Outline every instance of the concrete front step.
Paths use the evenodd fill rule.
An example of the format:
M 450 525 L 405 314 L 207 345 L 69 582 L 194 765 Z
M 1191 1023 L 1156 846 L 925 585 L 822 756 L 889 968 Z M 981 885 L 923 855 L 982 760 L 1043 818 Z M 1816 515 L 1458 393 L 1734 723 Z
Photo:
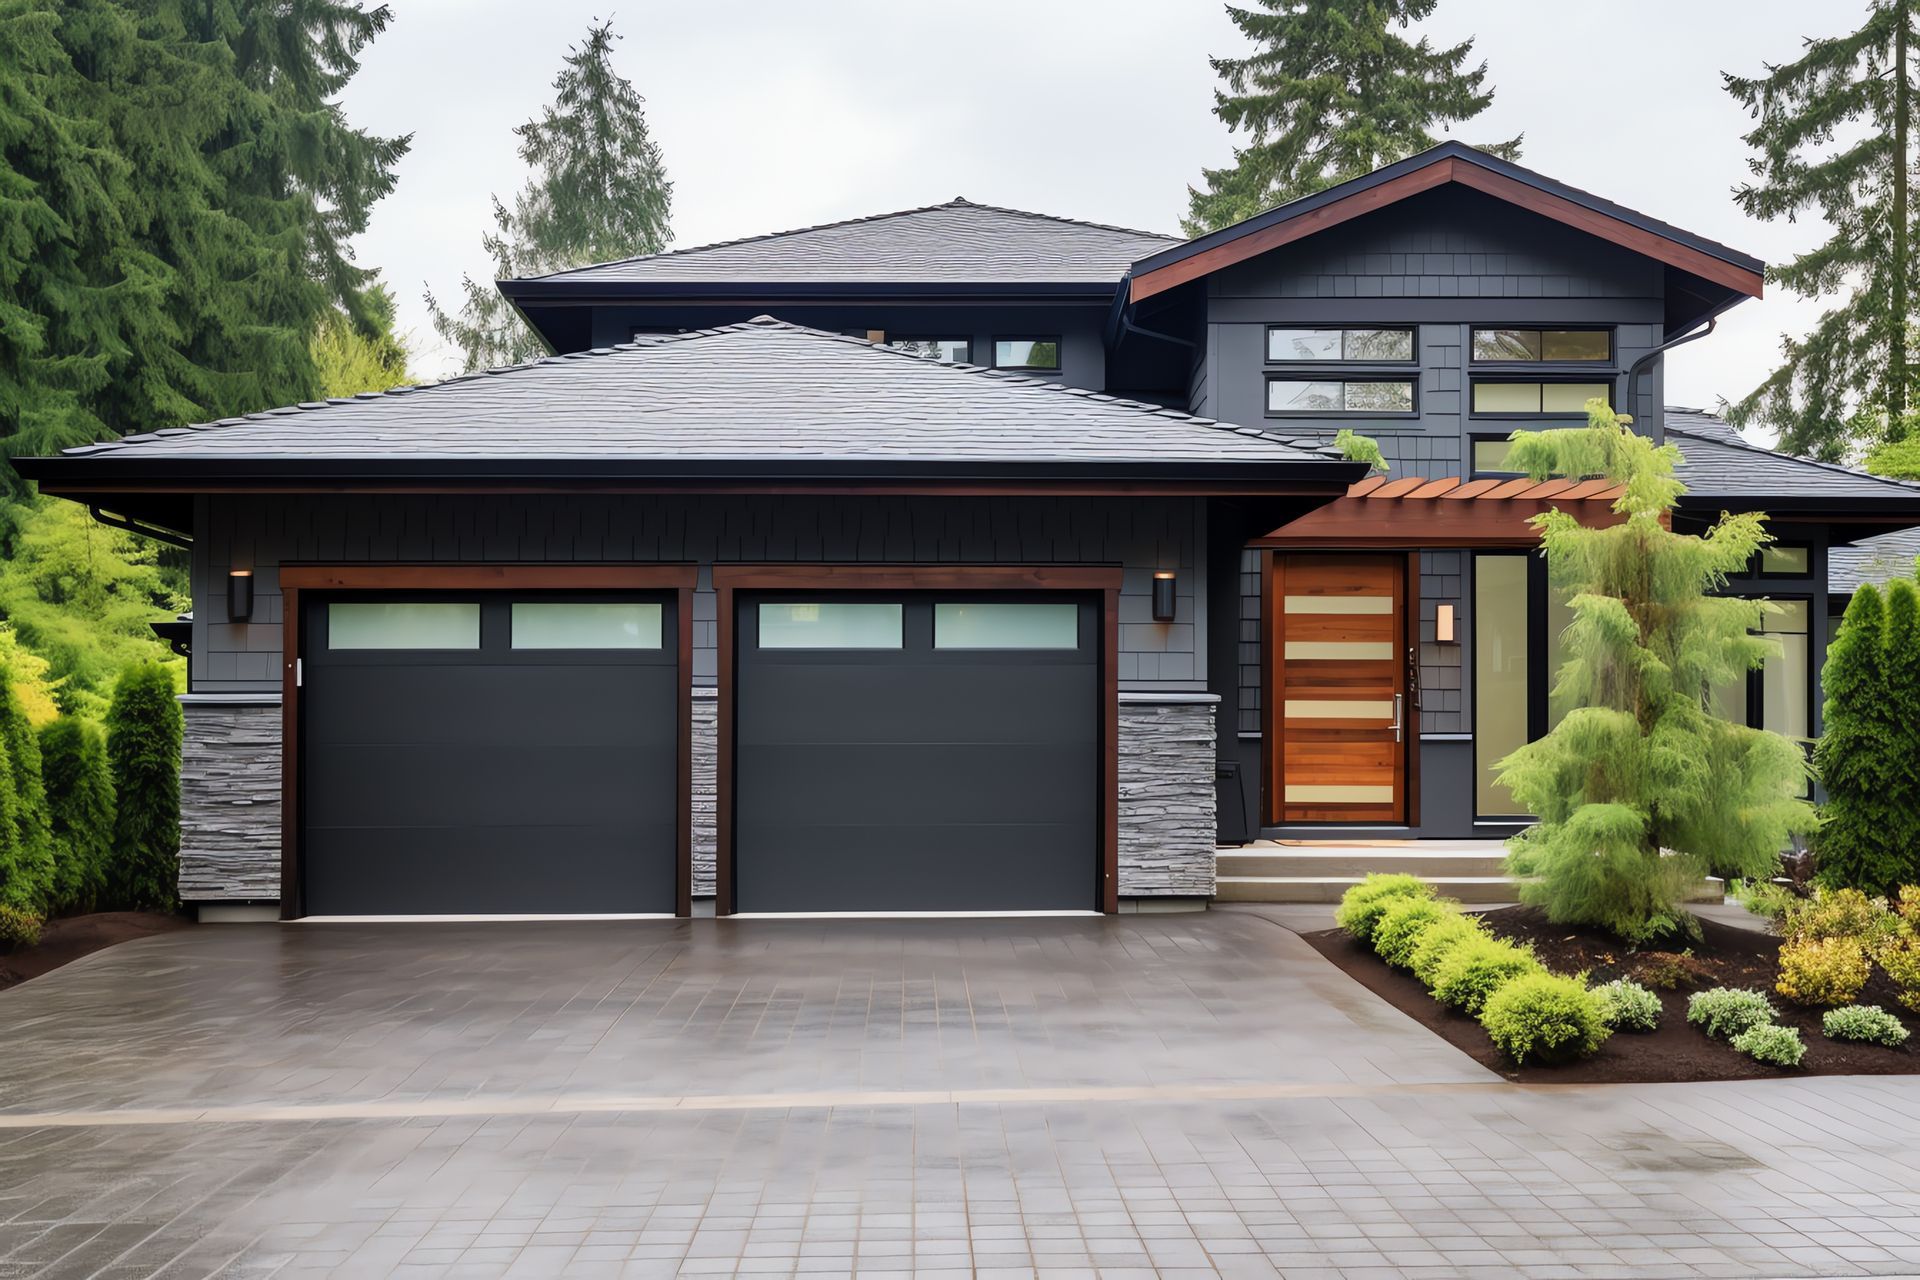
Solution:
M 1224 902 L 1335 903 L 1360 877 L 1248 876 L 1220 874 L 1217 879 L 1216 900 Z M 1517 883 L 1503 876 L 1422 876 L 1441 895 L 1466 903 L 1485 904 L 1514 903 L 1519 901 Z
M 1499 843 L 1470 849 L 1442 848 L 1427 850 L 1403 845 L 1322 847 L 1262 844 L 1238 849 L 1220 849 L 1217 854 L 1217 873 L 1222 876 L 1309 878 L 1346 877 L 1357 879 L 1369 873 L 1403 872 L 1425 877 L 1501 877 L 1506 851 Z

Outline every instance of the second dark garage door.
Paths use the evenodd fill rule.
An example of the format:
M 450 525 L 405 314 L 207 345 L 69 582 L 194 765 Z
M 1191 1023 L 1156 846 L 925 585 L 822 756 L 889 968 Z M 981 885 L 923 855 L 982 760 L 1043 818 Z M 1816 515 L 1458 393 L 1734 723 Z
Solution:
M 671 913 L 675 907 L 679 790 L 676 771 L 679 717 L 675 597 L 435 594 L 425 597 L 345 596 L 304 600 L 301 726 L 306 910 L 315 915 L 399 914 Z
M 734 712 L 734 908 L 740 912 L 837 911 L 1092 910 L 1099 902 L 1099 609 L 1084 599 L 861 593 L 738 596 Z

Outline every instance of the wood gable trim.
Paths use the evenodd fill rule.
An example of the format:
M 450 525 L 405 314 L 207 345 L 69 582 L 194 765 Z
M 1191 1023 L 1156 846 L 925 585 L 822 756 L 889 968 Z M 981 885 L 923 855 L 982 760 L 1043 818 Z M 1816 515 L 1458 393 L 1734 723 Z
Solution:
M 1461 157 L 1441 157 L 1430 164 L 1130 279 L 1129 301 L 1139 301 L 1447 183 L 1461 184 L 1756 299 L 1763 296 L 1764 276 L 1657 233 L 1477 165 Z

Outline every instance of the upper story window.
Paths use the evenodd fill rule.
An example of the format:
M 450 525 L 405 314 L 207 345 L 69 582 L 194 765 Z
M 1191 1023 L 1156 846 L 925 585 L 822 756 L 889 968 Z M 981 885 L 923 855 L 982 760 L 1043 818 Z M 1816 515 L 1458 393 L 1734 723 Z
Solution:
M 1415 409 L 1414 381 L 1410 379 L 1275 379 L 1267 381 L 1267 412 L 1278 415 L 1411 415 Z
M 994 343 L 994 367 L 1002 369 L 1056 371 L 1060 370 L 1060 338 L 1056 335 L 1030 338 L 995 338 Z
M 896 349 L 926 358 L 937 359 L 960 363 L 972 363 L 972 340 L 965 337 L 914 337 L 898 336 L 890 339 L 888 345 Z
M 1762 547 L 1757 558 L 1757 571 L 1761 576 L 1804 577 L 1811 575 L 1811 549 L 1809 545 L 1773 543 Z
M 1471 356 L 1474 363 L 1553 362 L 1604 363 L 1612 359 L 1612 333 L 1607 329 L 1474 328 L 1472 332 Z
M 1567 417 L 1584 415 L 1586 402 L 1597 397 L 1612 404 L 1612 382 L 1475 379 L 1472 383 L 1471 412 L 1479 416 Z
M 1405 363 L 1414 360 L 1414 331 L 1412 327 L 1364 328 L 1303 328 L 1269 327 L 1267 331 L 1267 360 L 1272 363 Z

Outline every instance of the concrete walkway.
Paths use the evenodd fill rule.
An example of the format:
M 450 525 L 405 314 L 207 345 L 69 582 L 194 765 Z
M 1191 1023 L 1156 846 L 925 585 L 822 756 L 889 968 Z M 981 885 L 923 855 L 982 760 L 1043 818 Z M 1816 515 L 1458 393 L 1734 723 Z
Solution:
M 1711 1086 L 1524 1088 L 1504 1083 L 1365 992 L 1278 925 L 1242 912 L 1192 916 L 1022 920 L 233 927 L 202 929 L 118 947 L 0 996 L 0 1280 L 31 1276 L 902 1274 L 1058 1275 L 1782 1275 L 1920 1272 L 1920 1085 L 1897 1077 Z

